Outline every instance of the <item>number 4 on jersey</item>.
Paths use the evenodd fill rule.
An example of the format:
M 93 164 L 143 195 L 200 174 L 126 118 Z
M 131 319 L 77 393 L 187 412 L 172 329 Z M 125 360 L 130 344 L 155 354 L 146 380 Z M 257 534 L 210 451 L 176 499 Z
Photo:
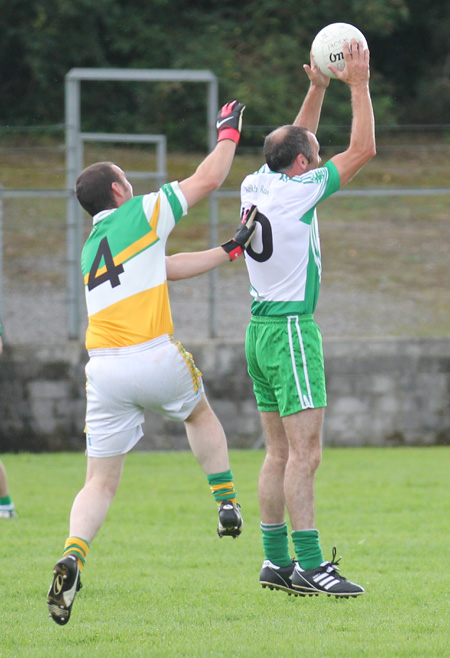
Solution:
M 88 282 L 88 287 L 89 291 L 102 284 L 108 281 L 110 282 L 112 288 L 117 287 L 120 283 L 119 275 L 124 271 L 123 264 L 115 265 L 108 241 L 106 236 L 101 241 L 96 255 L 89 273 Z M 103 257 L 103 265 L 101 269 L 107 268 L 102 274 L 98 274 L 102 260 Z

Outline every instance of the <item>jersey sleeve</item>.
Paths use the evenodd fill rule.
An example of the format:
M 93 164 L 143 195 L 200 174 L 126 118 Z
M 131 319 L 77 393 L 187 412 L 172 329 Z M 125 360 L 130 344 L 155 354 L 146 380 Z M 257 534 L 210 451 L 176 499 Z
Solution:
M 338 170 L 334 163 L 332 161 L 328 161 L 324 166 L 329 172 L 325 193 L 322 198 L 322 200 L 328 197 L 340 189 L 340 178 Z
M 148 221 L 154 228 L 159 238 L 165 240 L 178 222 L 182 216 L 186 215 L 188 207 L 186 200 L 181 190 L 177 181 L 162 186 L 158 193 L 152 193 L 143 196 L 143 209 Z

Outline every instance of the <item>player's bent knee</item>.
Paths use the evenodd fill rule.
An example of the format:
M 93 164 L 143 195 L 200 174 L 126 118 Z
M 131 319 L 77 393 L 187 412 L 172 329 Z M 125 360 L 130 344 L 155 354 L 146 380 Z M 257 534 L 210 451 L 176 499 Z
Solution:
M 201 398 L 189 415 L 184 421 L 186 423 L 194 423 L 202 417 L 210 416 L 214 416 L 214 413 L 211 408 L 207 400 L 205 395 L 203 394 Z

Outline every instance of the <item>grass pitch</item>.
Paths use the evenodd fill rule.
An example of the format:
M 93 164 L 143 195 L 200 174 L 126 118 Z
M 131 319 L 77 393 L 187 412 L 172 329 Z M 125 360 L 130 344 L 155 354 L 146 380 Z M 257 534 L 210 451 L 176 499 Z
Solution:
M 317 480 L 317 521 L 326 560 L 334 544 L 343 556 L 341 573 L 366 587 L 367 594 L 357 599 L 341 600 L 325 597 L 296 598 L 260 588 L 258 581 L 262 558 L 256 489 L 262 451 L 232 451 L 232 467 L 245 520 L 245 531 L 238 540 L 218 539 L 216 532 L 216 510 L 202 471 L 190 453 L 133 453 L 128 456 L 122 483 L 107 520 L 93 544 L 83 574 L 84 585 L 74 604 L 70 624 L 60 628 L 47 616 L 46 595 L 54 562 L 59 559 L 68 528 L 70 504 L 84 480 L 85 457 L 80 454 L 7 455 L 3 457 L 19 516 L 17 520 L 0 521 L 1 553 L 0 596 L 1 622 L 0 658 L 53 656 L 126 657 L 232 657 L 397 658 L 442 657 L 450 655 L 448 642 L 449 570 L 445 560 L 449 543 L 448 475 L 450 468 L 449 447 L 384 449 L 326 449 Z

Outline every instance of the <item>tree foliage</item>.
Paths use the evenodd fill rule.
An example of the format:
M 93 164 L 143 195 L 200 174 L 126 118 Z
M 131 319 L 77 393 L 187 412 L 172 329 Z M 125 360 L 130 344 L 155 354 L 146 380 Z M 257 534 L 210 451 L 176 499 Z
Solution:
M 372 93 L 378 123 L 412 122 L 447 123 L 450 94 L 449 14 L 447 0 L 434 0 L 426 9 L 420 0 L 372 0 L 369 4 L 354 0 L 324 0 L 319 3 L 300 3 L 296 0 L 248 0 L 244 3 L 231 0 L 197 0 L 194 4 L 181 0 L 150 0 L 145 3 L 116 0 L 0 0 L 0 123 L 5 125 L 62 123 L 64 119 L 64 77 L 72 67 L 121 67 L 125 68 L 210 69 L 220 80 L 220 102 L 236 97 L 247 104 L 246 126 L 273 126 L 292 121 L 309 83 L 301 66 L 308 61 L 311 39 L 326 24 L 338 21 L 354 23 L 365 33 L 371 49 Z M 83 129 L 93 130 L 163 132 L 168 135 L 170 148 L 204 145 L 205 92 L 201 85 L 172 83 L 145 84 L 119 83 L 83 83 Z M 350 114 L 348 88 L 333 81 L 326 98 L 328 122 L 337 124 L 348 123 Z

